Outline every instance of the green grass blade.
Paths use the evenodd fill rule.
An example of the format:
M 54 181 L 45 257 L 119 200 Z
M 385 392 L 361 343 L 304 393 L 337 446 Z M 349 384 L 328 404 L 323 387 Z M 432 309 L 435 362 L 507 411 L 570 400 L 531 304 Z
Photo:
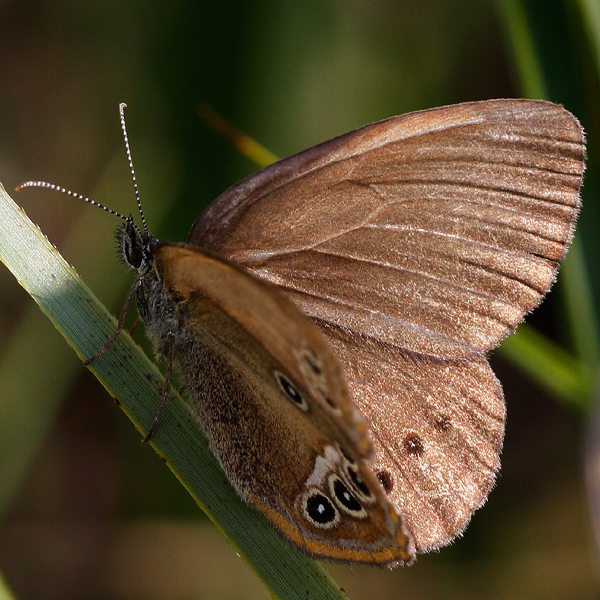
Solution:
M 240 500 L 209 450 L 200 428 L 189 406 L 173 391 L 151 443 L 194 498 L 277 599 L 304 599 L 308 597 L 327 599 L 345 598 L 328 574 L 315 562 L 283 540 L 263 519 Z M 0 186 L 0 258 L 53 323 L 81 359 L 93 355 L 115 329 L 116 321 L 24 213 Z M 90 368 L 113 397 L 117 398 L 121 406 L 141 433 L 147 430 L 158 405 L 163 379 L 158 369 L 125 332 Z
M 507 40 L 507 46 L 512 50 L 512 59 L 516 70 L 519 83 L 524 97 L 538 99 L 547 98 L 547 92 L 541 63 L 532 34 L 527 22 L 526 12 L 522 3 L 518 0 L 495 0 Z
M 561 269 L 559 286 L 564 300 L 568 332 L 575 355 L 571 356 L 540 334 L 521 325 L 518 334 L 505 341 L 499 352 L 557 397 L 582 408 L 589 405 L 596 386 L 593 374 L 600 366 L 600 340 L 589 278 L 580 246 L 576 242 L 569 252 Z M 542 26 L 538 27 L 537 39 L 528 18 L 533 19 L 539 6 L 535 7 L 522 0 L 497 0 L 498 11 L 504 28 L 508 47 L 514 61 L 519 86 L 526 97 L 545 99 L 565 102 L 564 91 L 559 84 L 561 78 L 553 77 L 551 85 L 546 82 L 545 69 L 551 74 L 554 65 L 549 62 L 561 48 L 562 39 L 548 39 L 550 34 Z M 547 16 L 560 26 L 561 13 Z
M 3 341 L 0 359 L 0 380 L 2 384 L 0 413 L 0 516 L 8 509 L 42 444 L 69 389 L 82 366 L 47 319 L 34 304 L 29 303 L 9 339 Z M 76 256 L 78 263 L 85 269 L 88 282 L 107 303 L 119 306 L 131 279 L 123 268 L 119 268 L 113 242 L 116 220 L 92 209 L 80 210 L 75 226 L 62 244 L 68 256 Z M 161 138 L 137 143 L 136 154 L 140 159 L 138 172 L 147 184 L 150 192 L 144 194 L 147 217 L 154 223 L 158 223 L 177 195 L 178 169 L 173 150 L 167 141 Z M 121 149 L 109 163 L 94 192 L 95 198 L 108 198 L 113 207 L 134 207 L 130 182 L 122 177 L 123 153 Z M 49 202 L 48 196 L 38 192 L 38 202 Z M 53 201 L 72 203 L 72 199 L 56 196 Z
M 587 364 L 590 369 L 597 371 L 600 367 L 600 338 L 590 283 L 588 276 L 581 244 L 576 239 L 571 247 L 561 270 L 561 284 L 560 289 L 565 300 L 569 329 L 575 354 L 579 359 Z
M 15 600 L 15 598 L 13 594 L 12 594 L 5 581 L 1 574 L 0 575 L 0 600 Z
M 527 324 L 521 324 L 516 334 L 511 336 L 504 341 L 497 352 L 508 361 L 525 372 L 535 381 L 559 399 L 580 409 L 587 409 L 591 404 L 595 387 L 595 370 L 585 363 L 575 358 L 569 353 Z
M 577 0 L 576 3 L 579 9 L 581 16 L 581 22 L 587 35 L 588 43 L 594 57 L 596 65 L 596 73 L 600 73 L 600 2 L 597 0 Z

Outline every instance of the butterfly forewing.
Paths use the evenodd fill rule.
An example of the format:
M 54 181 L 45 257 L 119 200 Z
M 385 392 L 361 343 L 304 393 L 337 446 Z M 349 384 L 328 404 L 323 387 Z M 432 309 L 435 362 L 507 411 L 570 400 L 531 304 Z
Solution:
M 289 539 L 316 555 L 332 559 L 391 565 L 412 560 L 412 550 L 400 518 L 362 457 L 369 456 L 371 448 L 363 418 L 348 399 L 340 369 L 321 333 L 280 291 L 227 263 L 187 246 L 163 243 L 154 254 L 155 267 L 167 298 L 172 302 L 180 333 L 175 336 L 173 352 L 181 367 L 184 381 L 213 451 L 239 493 L 280 528 Z
M 541 299 L 553 281 L 557 266 L 571 237 L 580 202 L 578 195 L 584 164 L 584 137 L 578 122 L 564 109 L 546 102 L 501 100 L 460 105 L 412 114 L 373 124 L 274 164 L 227 191 L 194 224 L 188 242 L 209 248 L 246 266 L 284 289 L 309 316 L 409 351 L 445 358 L 472 356 L 495 347 Z

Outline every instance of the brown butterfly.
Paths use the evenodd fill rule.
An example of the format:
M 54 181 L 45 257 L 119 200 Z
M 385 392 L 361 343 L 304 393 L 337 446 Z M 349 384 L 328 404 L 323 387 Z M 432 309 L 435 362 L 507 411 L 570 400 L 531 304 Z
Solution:
M 485 357 L 539 303 L 551 285 L 573 234 L 584 167 L 584 133 L 573 115 L 553 103 L 525 100 L 496 100 L 451 106 L 396 117 L 358 129 L 274 164 L 240 182 L 217 199 L 194 223 L 187 244 L 161 243 L 127 219 L 117 235 L 125 262 L 138 273 L 134 287 L 139 311 L 160 359 L 179 363 L 183 380 L 214 453 L 239 494 L 272 522 L 291 541 L 316 557 L 386 566 L 412 562 L 415 553 L 440 547 L 459 535 L 493 486 L 503 440 L 505 407 L 501 388 Z

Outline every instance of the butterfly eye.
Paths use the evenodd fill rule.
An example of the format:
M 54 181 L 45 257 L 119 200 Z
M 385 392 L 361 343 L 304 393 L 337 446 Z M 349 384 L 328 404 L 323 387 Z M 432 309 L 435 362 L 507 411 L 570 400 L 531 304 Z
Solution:
M 135 268 L 140 268 L 143 262 L 144 256 L 143 252 L 139 248 L 135 247 L 130 250 L 128 258 L 129 263 Z
M 301 394 L 286 376 L 279 372 L 275 371 L 275 376 L 281 388 L 288 397 L 293 401 L 295 405 L 302 409 L 304 411 L 308 411 L 308 404 Z
M 176 290 L 169 290 L 169 294 L 170 298 L 173 302 L 177 304 L 182 302 L 185 300 L 185 296 L 178 290 L 174 289 Z
M 318 491 L 306 497 L 304 509 L 305 514 L 308 520 L 318 527 L 323 528 L 327 528 L 336 524 L 339 520 L 339 516 L 334 506 L 328 497 Z

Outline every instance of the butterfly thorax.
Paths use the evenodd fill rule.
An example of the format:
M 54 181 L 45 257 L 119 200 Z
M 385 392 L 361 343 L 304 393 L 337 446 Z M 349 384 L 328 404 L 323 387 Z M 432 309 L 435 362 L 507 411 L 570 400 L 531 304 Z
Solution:
M 171 351 L 169 347 L 173 339 L 178 339 L 181 334 L 181 327 L 177 318 L 175 306 L 167 296 L 159 276 L 154 269 L 149 269 L 140 279 L 141 284 L 136 291 L 136 298 L 138 311 L 146 327 L 147 334 L 153 343 L 158 360 L 167 360 Z

